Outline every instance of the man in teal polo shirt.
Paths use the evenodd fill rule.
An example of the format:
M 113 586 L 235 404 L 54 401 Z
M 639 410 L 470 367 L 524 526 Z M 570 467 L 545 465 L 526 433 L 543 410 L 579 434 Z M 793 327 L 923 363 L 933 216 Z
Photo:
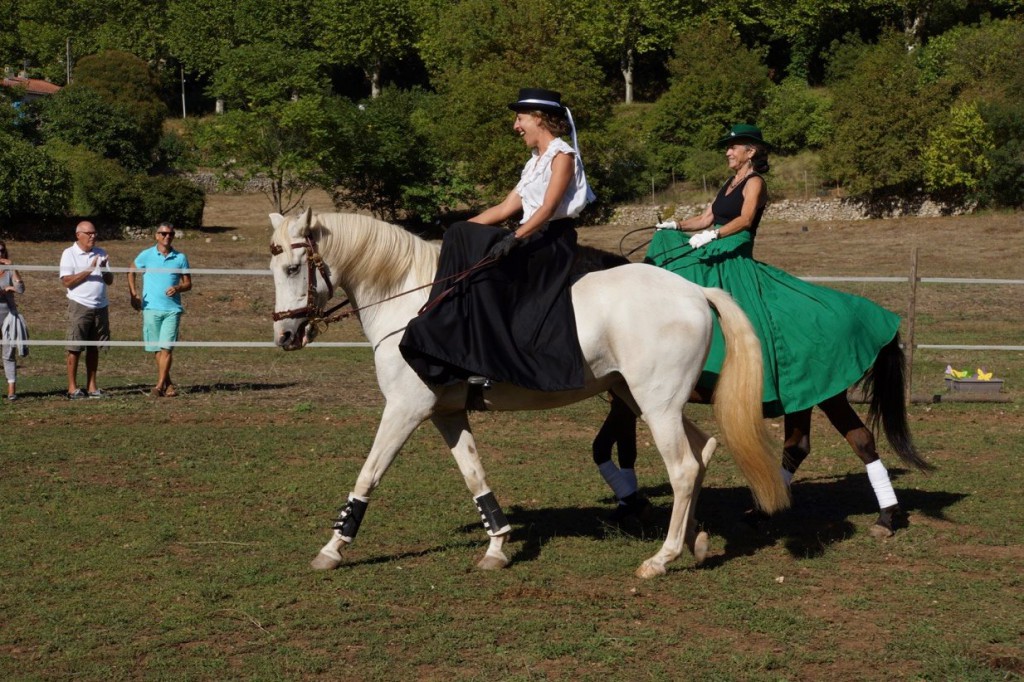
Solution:
M 128 282 L 132 308 L 143 312 L 143 334 L 146 352 L 154 352 L 158 373 L 157 383 L 150 393 L 155 397 L 172 397 L 178 394 L 171 378 L 173 344 L 177 341 L 180 317 L 183 311 L 179 294 L 192 289 L 191 275 L 181 270 L 189 270 L 189 264 L 187 256 L 173 248 L 172 243 L 175 236 L 174 226 L 166 222 L 160 224 L 156 231 L 156 245 L 141 252 L 136 258 L 129 269 Z M 141 300 L 136 285 L 136 275 L 137 271 L 143 271 L 143 286 Z

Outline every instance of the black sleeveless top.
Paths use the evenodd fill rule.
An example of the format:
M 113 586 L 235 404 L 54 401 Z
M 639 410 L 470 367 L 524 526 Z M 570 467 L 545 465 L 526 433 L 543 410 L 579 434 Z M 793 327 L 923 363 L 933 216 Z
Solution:
M 743 201 L 743 189 L 750 178 L 755 176 L 762 177 L 756 173 L 751 173 L 736 186 L 731 193 L 726 194 L 730 180 L 723 185 L 712 204 L 712 211 L 715 225 L 723 225 L 740 216 L 742 211 Z M 767 203 L 758 209 L 749 230 L 751 234 L 755 235 Z

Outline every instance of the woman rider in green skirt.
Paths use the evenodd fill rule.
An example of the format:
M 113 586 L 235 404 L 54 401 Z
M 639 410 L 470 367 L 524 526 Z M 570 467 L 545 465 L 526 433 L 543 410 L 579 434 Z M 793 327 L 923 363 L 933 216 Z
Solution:
M 915 451 L 907 430 L 903 405 L 902 356 L 898 341 L 899 317 L 865 298 L 810 284 L 752 258 L 755 235 L 769 196 L 763 174 L 769 170 L 768 145 L 756 125 L 739 124 L 719 141 L 733 175 L 702 214 L 683 221 L 659 223 L 645 259 L 703 286 L 727 290 L 748 315 L 761 340 L 764 362 L 764 416 L 785 416 L 783 476 L 788 483 L 809 451 L 810 409 L 818 404 L 865 464 L 881 513 L 871 529 L 872 536 L 888 537 L 902 520 L 892 483 L 876 451 L 874 437 L 849 404 L 845 391 L 885 360 L 898 361 L 899 386 L 883 386 L 876 376 L 875 389 L 899 391 L 899 396 L 887 396 L 894 410 L 902 414 L 895 441 L 887 423 L 886 432 L 901 458 L 923 469 L 931 468 Z M 594 459 L 621 503 L 613 518 L 642 511 L 647 502 L 638 497 L 631 458 L 635 460 L 635 421 L 623 404 L 615 401 L 611 415 L 594 442 Z M 724 358 L 724 342 L 716 322 L 711 349 L 697 390 L 706 400 L 710 397 Z M 612 444 L 618 442 L 621 469 L 611 462 Z

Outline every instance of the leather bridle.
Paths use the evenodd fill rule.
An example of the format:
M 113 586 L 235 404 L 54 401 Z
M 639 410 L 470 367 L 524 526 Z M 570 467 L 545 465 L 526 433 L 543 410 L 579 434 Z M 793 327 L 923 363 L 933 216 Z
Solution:
M 302 307 L 273 313 L 272 318 L 275 322 L 287 319 L 305 318 L 321 333 L 326 330 L 329 323 L 344 319 L 355 313 L 355 309 L 334 314 L 349 304 L 349 298 L 345 299 L 340 303 L 326 310 L 317 302 L 317 290 L 316 275 L 318 271 L 328 288 L 328 301 L 334 294 L 334 287 L 331 281 L 328 268 L 317 249 L 316 242 L 307 234 L 305 241 L 290 244 L 291 249 L 306 248 L 307 282 L 307 304 Z M 279 255 L 284 249 L 276 244 L 271 244 L 270 249 L 272 255 Z
M 348 298 L 326 310 L 317 302 L 316 274 L 318 271 L 328 287 L 328 301 L 334 294 L 334 287 L 331 282 L 328 269 L 317 249 L 316 243 L 308 234 L 304 241 L 290 244 L 291 249 L 306 248 L 307 280 L 307 304 L 302 307 L 273 313 L 272 318 L 275 322 L 287 319 L 306 318 L 308 323 L 316 328 L 318 334 L 324 333 L 329 324 L 358 314 L 361 309 L 381 304 L 412 292 L 431 287 L 438 282 L 451 281 L 452 285 L 427 302 L 417 314 L 422 314 L 444 300 L 454 289 L 456 284 L 465 279 L 478 270 L 493 265 L 497 260 L 491 256 L 486 256 L 468 269 L 380 300 L 360 307 L 351 306 Z M 284 252 L 284 248 L 272 242 L 269 249 L 273 257 Z M 350 310 L 340 310 L 348 305 Z

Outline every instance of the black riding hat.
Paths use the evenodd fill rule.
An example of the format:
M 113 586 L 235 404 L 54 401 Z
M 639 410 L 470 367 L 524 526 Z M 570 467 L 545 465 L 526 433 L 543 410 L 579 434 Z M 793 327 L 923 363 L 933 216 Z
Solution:
M 507 105 L 511 110 L 519 112 L 528 111 L 542 111 L 558 115 L 565 116 L 566 111 L 561 102 L 561 93 L 555 91 L 538 88 L 521 88 L 518 101 Z

